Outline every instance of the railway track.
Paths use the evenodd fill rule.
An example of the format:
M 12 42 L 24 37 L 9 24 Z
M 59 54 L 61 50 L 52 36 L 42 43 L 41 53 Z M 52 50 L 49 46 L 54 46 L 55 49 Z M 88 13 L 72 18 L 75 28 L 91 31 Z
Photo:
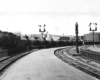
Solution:
M 0 77 L 6 69 L 13 63 L 20 58 L 24 56 L 29 54 L 30 53 L 38 50 L 39 49 L 36 49 L 26 52 L 14 55 L 11 56 L 7 58 L 0 61 Z
M 72 58 L 65 55 L 64 52 L 65 49 L 63 48 L 64 49 L 59 49 L 55 51 L 55 55 L 60 59 L 70 65 L 88 74 L 95 77 L 100 79 L 100 69 L 94 67 L 84 63 L 78 60 Z M 67 49 L 67 50 L 72 48 L 70 47 L 68 48 Z

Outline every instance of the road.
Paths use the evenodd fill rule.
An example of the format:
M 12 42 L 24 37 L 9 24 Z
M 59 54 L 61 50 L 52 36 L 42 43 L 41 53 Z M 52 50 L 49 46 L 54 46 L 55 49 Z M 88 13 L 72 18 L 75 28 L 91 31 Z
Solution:
M 45 49 L 34 52 L 20 59 L 11 65 L 4 73 L 0 78 L 0 80 L 95 80 L 97 79 L 93 77 L 75 68 L 71 66 L 66 63 L 65 63 L 59 59 L 54 55 L 54 50 L 58 49 L 57 48 L 54 48 L 50 49 Z

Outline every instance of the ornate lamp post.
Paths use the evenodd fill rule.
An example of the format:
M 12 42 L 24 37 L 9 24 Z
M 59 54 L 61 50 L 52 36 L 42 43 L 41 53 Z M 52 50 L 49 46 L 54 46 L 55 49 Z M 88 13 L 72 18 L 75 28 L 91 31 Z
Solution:
M 43 30 L 41 30 L 41 26 L 42 25 L 38 25 L 40 28 L 39 29 L 39 33 L 40 31 L 43 39 L 44 39 L 43 35 L 46 30 L 45 27 L 46 25 L 44 23 Z
M 90 31 L 93 31 L 93 48 L 94 46 L 94 31 L 97 31 L 97 23 L 91 23 L 89 24 L 90 28 Z M 95 29 L 91 29 L 91 25 L 95 25 Z
M 77 21 L 75 25 L 76 37 L 76 52 L 79 53 L 78 44 L 78 23 Z

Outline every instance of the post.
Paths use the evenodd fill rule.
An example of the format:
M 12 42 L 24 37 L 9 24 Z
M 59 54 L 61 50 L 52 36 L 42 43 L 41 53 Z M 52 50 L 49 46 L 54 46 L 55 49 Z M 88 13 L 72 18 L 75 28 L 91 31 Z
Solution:
M 91 24 L 90 22 L 89 27 L 90 25 L 90 31 L 93 31 L 93 48 L 94 46 L 94 31 L 97 31 L 97 26 L 96 28 L 97 24 L 98 23 L 93 23 L 95 25 L 95 29 L 91 29 L 92 22 Z
M 76 49 L 77 53 L 79 53 L 78 44 L 78 34 L 76 34 Z
M 43 24 L 45 25 L 42 27 L 44 27 L 43 32 L 41 29 L 41 25 L 37 25 L 40 27 L 39 32 L 41 32 L 42 38 L 45 39 L 43 37 L 45 30 L 46 32 L 45 27 L 47 25 Z
M 93 32 L 93 48 L 94 46 L 94 30 Z
M 78 23 L 76 22 L 75 26 L 76 30 L 75 28 L 76 32 L 76 52 L 79 53 L 78 44 Z
M 43 39 L 43 32 L 41 32 L 42 36 Z

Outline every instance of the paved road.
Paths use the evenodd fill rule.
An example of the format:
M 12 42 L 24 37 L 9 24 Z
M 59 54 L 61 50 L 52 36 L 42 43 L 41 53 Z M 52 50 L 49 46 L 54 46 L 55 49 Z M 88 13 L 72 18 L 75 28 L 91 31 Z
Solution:
M 95 78 L 75 68 L 65 63 L 59 59 L 54 55 L 54 50 L 57 48 L 53 48 L 51 49 L 46 49 L 34 52 L 22 58 L 10 66 L 1 77 L 0 80 L 96 80 Z

